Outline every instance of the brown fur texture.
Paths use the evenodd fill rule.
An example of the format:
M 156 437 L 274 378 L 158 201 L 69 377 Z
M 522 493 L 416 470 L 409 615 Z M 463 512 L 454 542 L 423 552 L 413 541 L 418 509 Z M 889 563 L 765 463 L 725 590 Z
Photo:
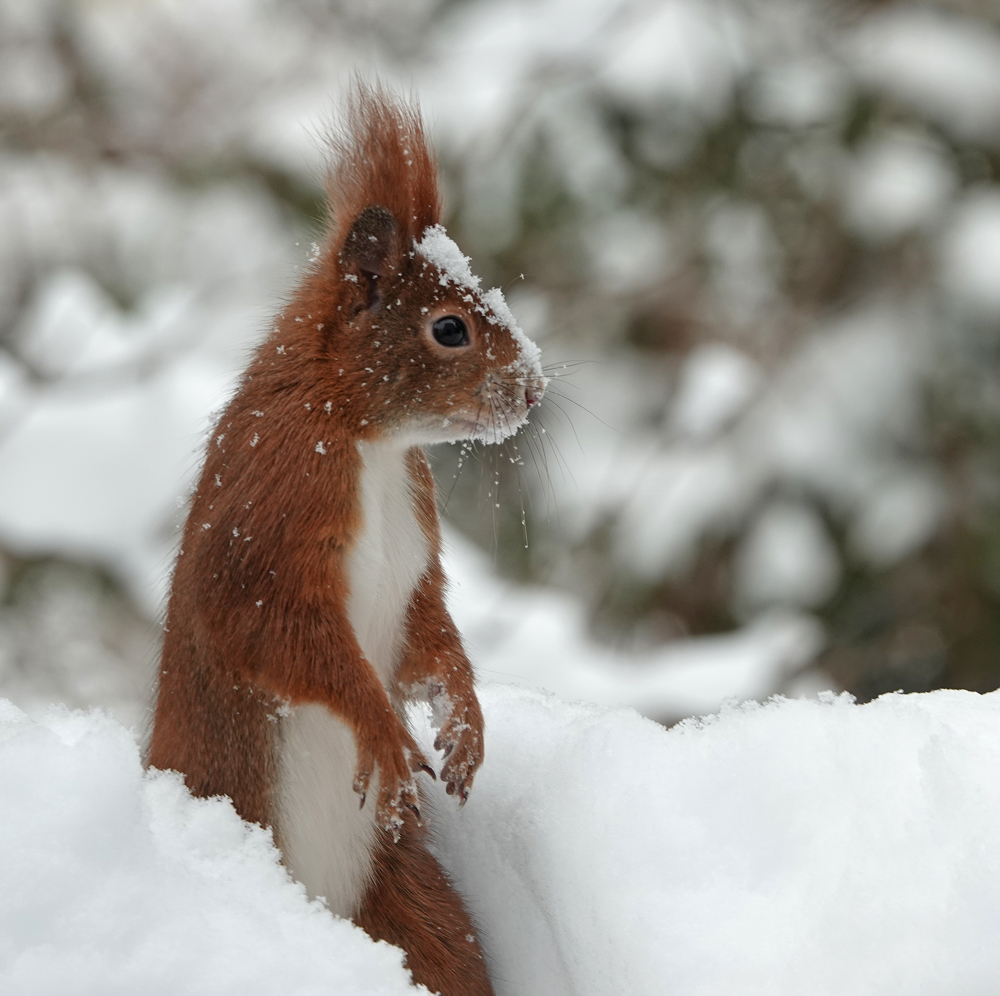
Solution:
M 423 839 L 424 832 L 410 816 L 400 842 L 395 843 L 384 832 L 376 847 L 372 883 L 355 921 L 371 935 L 401 947 L 408 952 L 407 963 L 416 981 L 423 981 L 432 992 L 470 996 L 492 996 L 493 991 L 475 931 L 461 901 L 438 863 L 428 850 Z
M 406 809 L 418 805 L 413 771 L 431 769 L 401 718 L 407 698 L 448 704 L 435 746 L 446 754 L 441 774 L 449 792 L 465 799 L 483 755 L 483 723 L 468 659 L 446 608 L 434 484 L 419 441 L 472 436 L 500 417 L 518 425 L 544 385 L 540 374 L 525 377 L 517 341 L 476 294 L 450 284 L 414 247 L 424 231 L 440 219 L 435 168 L 415 109 L 396 104 L 379 88 L 357 87 L 350 103 L 346 130 L 333 141 L 336 158 L 329 181 L 331 216 L 328 235 L 312 268 L 256 354 L 212 434 L 184 533 L 173 579 L 148 764 L 180 771 L 195 795 L 229 795 L 243 818 L 282 831 L 275 784 L 282 710 L 302 704 L 322 704 L 353 731 L 357 761 L 355 788 L 363 800 L 375 773 L 379 777 L 373 817 L 380 828 L 372 881 L 356 918 L 371 934 L 403 946 L 416 981 L 446 995 L 491 993 L 470 919 Z M 413 438 L 407 461 L 413 509 L 430 551 L 428 567 L 412 595 L 394 680 L 386 687 L 365 657 L 348 618 L 348 558 L 364 521 L 359 497 L 360 443 Z M 433 338 L 432 323 L 442 315 L 459 315 L 469 328 L 470 344 L 448 350 Z

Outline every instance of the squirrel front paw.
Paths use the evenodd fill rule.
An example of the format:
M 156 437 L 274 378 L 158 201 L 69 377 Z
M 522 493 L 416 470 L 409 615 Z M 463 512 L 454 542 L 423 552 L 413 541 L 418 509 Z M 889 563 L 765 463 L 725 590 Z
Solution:
M 441 771 L 441 779 L 445 784 L 448 795 L 458 795 L 460 806 L 465 804 L 476 773 L 483 759 L 483 717 L 477 701 L 473 700 L 459 707 L 450 709 L 442 721 L 434 743 L 435 749 L 443 752 L 444 762 Z
M 378 792 L 375 815 L 376 824 L 390 833 L 394 841 L 398 841 L 403 823 L 404 809 L 410 809 L 419 821 L 418 795 L 414 773 L 422 770 L 435 778 L 433 770 L 407 730 L 399 723 L 396 730 L 398 737 L 391 740 L 383 735 L 375 741 L 358 746 L 358 756 L 353 785 L 354 790 L 360 797 L 360 807 L 364 807 L 373 772 L 378 771 Z

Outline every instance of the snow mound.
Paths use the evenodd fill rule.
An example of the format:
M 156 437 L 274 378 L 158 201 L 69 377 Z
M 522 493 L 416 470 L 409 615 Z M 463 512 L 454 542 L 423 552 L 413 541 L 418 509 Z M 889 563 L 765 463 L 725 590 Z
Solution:
M 569 704 L 526 689 L 492 685 L 481 692 L 488 725 L 487 757 L 467 806 L 459 811 L 436 783 L 431 789 L 438 853 L 478 917 L 498 996 L 753 996 L 903 996 L 995 993 L 1000 967 L 994 928 L 1000 905 L 1000 694 L 940 691 L 922 695 L 891 695 L 859 707 L 846 696 L 735 707 L 667 730 L 629 710 Z M 399 950 L 370 940 L 352 924 L 334 918 L 286 877 L 268 833 L 240 822 L 226 799 L 193 800 L 175 774 L 142 772 L 133 736 L 106 715 L 53 709 L 38 723 L 0 702 L 0 843 L 5 857 L 0 890 L 0 991 L 6 994 L 389 994 L 412 993 Z
M 482 693 L 487 722 L 487 758 L 466 807 L 460 811 L 442 797 L 437 813 L 441 857 L 472 902 L 500 996 L 752 996 L 905 996 L 997 992 L 1000 966 L 995 930 L 1000 901 L 1000 696 L 943 690 L 923 695 L 891 695 L 858 707 L 845 695 L 816 701 L 784 700 L 723 710 L 718 716 L 665 729 L 631 712 L 568 704 L 527 690 L 493 686 Z
M 60 992 L 88 996 L 204 994 L 326 996 L 330 993 L 389 996 L 414 993 L 399 949 L 371 941 L 358 927 L 335 918 L 287 877 L 269 833 L 241 821 L 227 799 L 193 800 L 175 773 L 143 772 L 134 738 L 120 724 L 100 712 L 72 713 L 57 706 L 36 723 L 0 699 L 0 850 L 4 855 L 0 889 L 0 990 L 7 996 L 32 996 Z

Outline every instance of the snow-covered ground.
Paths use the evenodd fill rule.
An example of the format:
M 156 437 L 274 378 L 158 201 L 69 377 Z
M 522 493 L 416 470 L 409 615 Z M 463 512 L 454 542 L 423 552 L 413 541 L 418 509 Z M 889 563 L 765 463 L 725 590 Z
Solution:
M 830 995 L 834 996 L 985 996 L 998 990 L 1000 959 L 994 928 L 1000 906 L 1000 696 L 950 691 L 887 697 L 859 707 L 843 696 L 742 707 L 666 730 L 627 709 L 605 710 L 506 686 L 489 686 L 482 695 L 489 729 L 486 760 L 467 807 L 460 811 L 433 786 L 438 851 L 478 917 L 498 996 Z M 0 710 L 0 820 L 0 991 L 9 996 L 151 994 L 390 994 L 410 992 L 399 952 L 332 917 L 288 880 L 266 833 L 240 822 L 226 800 L 192 800 L 174 774 L 143 773 L 133 737 L 108 716 L 54 710 L 36 722 L 6 703 Z

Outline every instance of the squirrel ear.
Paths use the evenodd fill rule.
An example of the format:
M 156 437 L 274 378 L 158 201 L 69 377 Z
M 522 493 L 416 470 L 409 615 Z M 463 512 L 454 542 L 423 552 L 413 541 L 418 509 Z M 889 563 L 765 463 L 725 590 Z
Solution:
M 339 256 L 343 273 L 353 273 L 358 279 L 359 288 L 366 293 L 366 308 L 371 309 L 378 305 L 380 298 L 378 282 L 391 267 L 390 258 L 396 255 L 398 232 L 396 221 L 389 211 L 379 206 L 369 206 L 358 215 L 347 234 Z

